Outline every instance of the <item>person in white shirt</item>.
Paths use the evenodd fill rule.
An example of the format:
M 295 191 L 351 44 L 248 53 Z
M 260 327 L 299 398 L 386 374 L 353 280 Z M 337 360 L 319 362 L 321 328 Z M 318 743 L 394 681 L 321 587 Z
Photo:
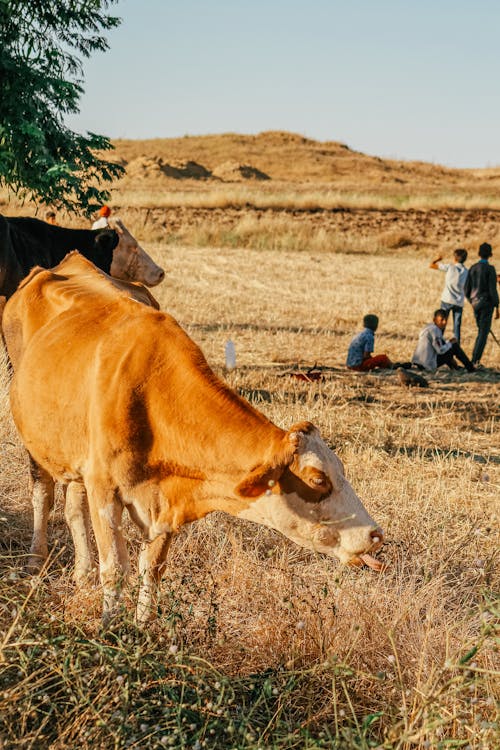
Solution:
M 433 371 L 445 363 L 452 370 L 460 369 L 455 361 L 455 357 L 462 363 L 468 372 L 472 372 L 476 369 L 454 337 L 449 340 L 444 339 L 444 332 L 448 318 L 448 312 L 442 308 L 434 311 L 433 322 L 425 326 L 420 333 L 416 348 L 412 357 L 412 363 L 421 369 Z
M 99 213 L 99 217 L 92 225 L 92 230 L 107 228 L 109 225 L 108 219 L 111 213 L 111 209 L 106 205 L 105 205 L 100 208 Z
M 448 312 L 453 311 L 454 336 L 459 344 L 460 340 L 462 315 L 463 311 L 465 297 L 464 292 L 464 288 L 468 273 L 468 269 L 463 265 L 467 257 L 467 250 L 460 248 L 454 251 L 454 263 L 442 263 L 442 256 L 439 256 L 429 264 L 431 269 L 445 271 L 445 283 L 441 298 L 441 309 Z

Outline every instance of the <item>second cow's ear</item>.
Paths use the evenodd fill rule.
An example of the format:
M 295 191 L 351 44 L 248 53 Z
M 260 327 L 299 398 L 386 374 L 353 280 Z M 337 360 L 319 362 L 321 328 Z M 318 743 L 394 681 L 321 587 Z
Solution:
M 88 258 L 100 268 L 109 274 L 111 269 L 111 265 L 113 260 L 113 252 L 118 243 L 118 235 L 113 230 L 103 230 L 96 235 L 94 243 L 94 253 Z
M 113 218 L 109 219 L 108 226 L 119 234 L 121 235 L 124 234 L 124 227 L 122 222 L 121 219 L 117 218 Z
M 105 229 L 97 234 L 95 238 L 95 245 L 98 250 L 102 252 L 110 252 L 114 250 L 118 243 L 118 238 L 116 232 L 112 230 Z

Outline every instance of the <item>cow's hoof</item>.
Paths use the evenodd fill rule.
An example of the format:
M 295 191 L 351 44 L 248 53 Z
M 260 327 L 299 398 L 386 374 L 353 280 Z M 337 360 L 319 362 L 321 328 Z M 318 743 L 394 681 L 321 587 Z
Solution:
M 81 568 L 74 568 L 73 578 L 77 586 L 82 587 L 88 585 L 92 585 L 96 583 L 98 579 L 98 572 L 96 567 L 85 567 Z
M 26 572 L 32 575 L 36 575 L 40 573 L 43 568 L 48 555 L 36 554 L 31 553 L 29 557 L 26 564 Z

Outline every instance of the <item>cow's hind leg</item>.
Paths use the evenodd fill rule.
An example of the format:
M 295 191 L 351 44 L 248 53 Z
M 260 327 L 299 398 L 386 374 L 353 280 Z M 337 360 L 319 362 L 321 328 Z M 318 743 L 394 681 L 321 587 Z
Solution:
M 153 607 L 155 606 L 158 592 L 159 583 L 166 565 L 166 558 L 172 535 L 169 533 L 164 533 L 155 538 L 153 541 L 144 542 L 142 546 L 139 558 L 139 573 L 140 579 L 136 619 L 138 625 L 142 626 L 154 617 Z
M 127 549 L 122 532 L 122 520 L 123 506 L 116 491 L 105 487 L 100 488 L 98 484 L 86 483 L 91 520 L 98 549 L 100 578 L 103 589 L 103 621 L 106 625 L 118 612 L 122 587 L 126 580 L 129 566 Z
M 31 481 L 31 488 L 33 512 L 33 536 L 27 566 L 29 571 L 35 573 L 41 569 L 48 556 L 47 531 L 49 515 L 54 503 L 54 479 L 43 469 L 29 455 L 29 469 Z
M 74 577 L 77 582 L 81 582 L 87 578 L 93 569 L 93 563 L 91 551 L 90 534 L 90 521 L 86 491 L 84 485 L 78 482 L 70 482 L 66 490 L 65 513 L 65 517 L 73 539 L 75 554 Z

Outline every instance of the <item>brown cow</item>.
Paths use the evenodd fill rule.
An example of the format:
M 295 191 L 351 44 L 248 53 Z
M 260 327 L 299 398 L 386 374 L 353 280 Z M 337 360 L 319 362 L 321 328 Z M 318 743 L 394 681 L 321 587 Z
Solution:
M 51 271 L 36 269 L 7 303 L 3 318 L 4 335 L 14 368 L 10 402 L 16 426 L 38 470 L 34 495 L 36 548 L 46 555 L 46 523 L 54 478 L 68 485 L 66 515 L 75 543 L 75 576 L 81 578 L 91 567 L 85 497 L 86 492 L 99 554 L 100 576 L 104 592 L 104 619 L 116 613 L 122 583 L 129 564 L 121 524 L 124 505 L 145 537 L 139 560 L 140 586 L 136 620 L 143 624 L 150 616 L 151 606 L 164 566 L 171 536 L 183 525 L 218 509 L 274 528 L 300 545 L 338 558 L 344 563 L 380 565 L 368 553 L 381 546 L 382 534 L 345 478 L 340 460 L 326 445 L 313 425 L 305 421 L 284 432 L 218 379 L 195 344 L 171 316 L 137 303 L 84 259 L 73 254 Z

